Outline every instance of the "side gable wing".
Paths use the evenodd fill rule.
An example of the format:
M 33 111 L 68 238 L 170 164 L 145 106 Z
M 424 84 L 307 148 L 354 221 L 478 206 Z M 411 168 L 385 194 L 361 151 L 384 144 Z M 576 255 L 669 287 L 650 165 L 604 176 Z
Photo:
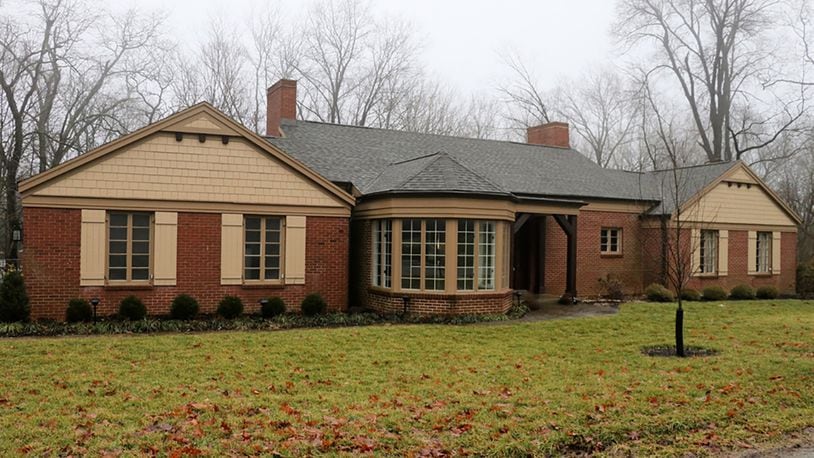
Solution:
M 742 162 L 739 162 L 682 205 L 683 220 L 702 223 L 739 224 L 787 226 L 797 226 L 801 220 L 788 205 Z
M 351 207 L 355 199 L 335 185 L 207 104 L 202 103 L 78 157 L 51 170 L 21 182 L 20 189 L 24 199 L 48 197 L 103 198 L 279 205 L 315 207 Z M 175 136 L 180 133 L 181 141 Z

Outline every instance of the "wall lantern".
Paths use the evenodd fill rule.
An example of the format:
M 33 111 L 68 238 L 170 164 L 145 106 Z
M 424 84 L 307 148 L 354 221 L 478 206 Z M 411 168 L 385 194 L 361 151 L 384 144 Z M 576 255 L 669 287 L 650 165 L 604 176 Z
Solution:
M 16 242 L 20 242 L 22 239 L 22 231 L 19 229 L 14 229 L 12 232 L 12 240 Z

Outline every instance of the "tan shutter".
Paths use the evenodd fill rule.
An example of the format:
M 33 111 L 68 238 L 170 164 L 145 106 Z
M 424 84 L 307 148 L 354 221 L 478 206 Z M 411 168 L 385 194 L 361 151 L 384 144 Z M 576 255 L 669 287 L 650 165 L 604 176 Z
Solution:
M 155 221 L 154 234 L 154 275 L 153 284 L 159 286 L 176 286 L 177 247 L 177 213 L 173 212 L 156 212 L 154 220 Z
M 781 272 L 781 232 L 772 232 L 772 246 L 771 250 L 772 262 L 771 270 L 773 275 L 779 275 Z
M 756 274 L 757 264 L 757 232 L 753 231 L 748 231 L 747 248 L 747 270 L 748 274 Z
M 284 220 L 286 221 L 285 234 L 285 270 L 284 272 L 286 284 L 305 284 L 305 264 L 306 242 L 306 216 L 289 216 Z
M 106 212 L 103 210 L 94 210 L 82 209 L 81 214 L 80 280 L 80 286 L 103 286 L 105 283 L 106 231 Z
M 234 285 L 242 283 L 243 240 L 243 214 L 222 214 L 221 243 L 221 285 Z
M 700 229 L 691 229 L 691 243 L 692 257 L 691 272 L 693 276 L 700 274 L 700 263 L 701 251 L 700 246 L 701 240 Z
M 718 251 L 718 276 L 728 276 L 728 230 L 720 230 L 718 244 L 719 242 Z

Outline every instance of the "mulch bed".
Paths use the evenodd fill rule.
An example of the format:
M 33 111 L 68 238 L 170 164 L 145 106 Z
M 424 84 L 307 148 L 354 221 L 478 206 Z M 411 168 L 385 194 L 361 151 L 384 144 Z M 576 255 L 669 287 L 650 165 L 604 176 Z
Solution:
M 641 352 L 647 356 L 668 357 L 677 357 L 675 345 L 668 345 L 657 345 L 642 347 Z M 689 346 L 685 346 L 685 357 L 699 357 L 714 356 L 720 353 L 717 349 L 697 346 Z

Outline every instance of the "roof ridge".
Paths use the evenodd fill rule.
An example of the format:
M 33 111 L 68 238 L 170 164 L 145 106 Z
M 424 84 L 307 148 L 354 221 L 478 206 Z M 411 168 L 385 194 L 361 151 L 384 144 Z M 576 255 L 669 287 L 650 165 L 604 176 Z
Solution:
M 432 153 L 420 156 L 415 157 L 408 159 L 400 161 L 393 162 L 387 165 L 390 166 L 395 165 L 399 165 L 431 157 L 437 155 L 441 154 L 440 150 L 439 152 Z
M 724 165 L 728 165 L 731 167 L 737 164 L 740 160 L 734 161 L 722 161 L 710 162 L 703 164 L 699 164 L 677 167 L 662 169 L 655 169 L 650 171 L 650 173 L 654 173 L 667 172 L 675 170 L 684 170 L 694 168 L 698 168 L 715 166 Z
M 491 143 L 513 144 L 535 148 L 550 148 L 555 150 L 570 151 L 578 151 L 571 147 L 562 147 L 550 145 L 542 145 L 518 141 L 470 137 L 457 135 L 434 133 L 420 132 L 416 131 L 390 128 L 367 126 L 361 126 L 349 124 L 332 123 L 328 122 L 300 119 L 295 120 L 288 120 L 297 123 L 308 123 L 328 126 L 361 129 L 391 132 L 429 136 L 450 138 L 468 140 L 480 142 Z

